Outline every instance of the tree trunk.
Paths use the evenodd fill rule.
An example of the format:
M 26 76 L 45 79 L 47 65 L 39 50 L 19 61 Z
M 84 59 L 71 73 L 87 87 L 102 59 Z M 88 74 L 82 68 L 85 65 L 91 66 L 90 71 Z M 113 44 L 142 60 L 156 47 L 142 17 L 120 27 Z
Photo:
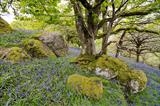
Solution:
M 119 55 L 120 49 L 123 43 L 123 38 L 125 37 L 126 31 L 124 31 L 121 36 L 119 41 L 117 45 L 117 48 L 115 57 L 118 57 Z
M 102 48 L 100 54 L 103 55 L 101 54 L 106 54 L 107 53 L 108 41 L 110 34 L 111 36 L 112 27 L 113 23 L 111 22 L 110 21 L 108 25 L 107 22 L 105 25 L 104 23 L 103 32 L 104 34 L 105 32 L 105 35 L 102 40 Z
M 105 36 L 104 38 L 103 36 L 102 43 L 102 47 L 100 55 L 101 54 L 102 55 L 107 53 L 107 49 L 106 45 L 108 44 L 106 44 L 108 41 L 109 36 Z
M 140 54 L 137 54 L 136 57 L 136 62 L 140 62 L 139 61 Z
M 88 38 L 85 43 L 86 44 L 85 53 L 85 54 L 90 55 L 95 55 L 96 53 L 95 45 L 95 41 L 94 38 Z
M 82 46 L 81 50 L 81 54 L 85 54 L 86 49 L 85 42 L 86 44 L 85 40 L 83 27 L 83 23 L 82 10 L 80 6 L 79 2 L 77 2 L 71 1 L 71 2 L 73 5 L 74 12 L 75 14 L 75 19 L 76 17 L 75 22 L 77 31 L 79 39 L 80 39 L 81 45 Z
M 132 56 L 130 49 L 129 52 L 129 58 L 133 57 Z
M 87 10 L 85 14 L 87 14 L 85 16 L 87 20 L 87 33 L 85 33 L 86 44 L 85 42 L 86 46 L 86 54 L 89 55 L 96 55 L 95 39 L 96 33 L 97 35 L 96 25 L 94 24 L 94 20 L 93 11 Z
M 139 62 L 140 54 L 141 54 L 140 45 L 137 45 L 136 48 L 136 62 Z
M 120 49 L 118 48 L 117 48 L 115 57 L 118 58 L 119 56 Z

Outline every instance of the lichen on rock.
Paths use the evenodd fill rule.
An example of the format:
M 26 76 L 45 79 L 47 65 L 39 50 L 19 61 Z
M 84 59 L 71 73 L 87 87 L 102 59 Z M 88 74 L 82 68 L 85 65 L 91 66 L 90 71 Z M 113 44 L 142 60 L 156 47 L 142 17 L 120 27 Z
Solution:
M 100 79 L 96 77 L 91 77 L 89 78 L 81 75 L 75 74 L 71 75 L 70 75 L 67 81 L 67 86 L 72 89 L 76 90 L 77 92 L 92 98 L 96 99 L 100 99 L 102 97 L 103 93 L 103 85 Z
M 55 56 L 53 52 L 46 46 L 40 41 L 39 40 L 31 39 L 27 39 L 21 42 L 23 43 L 21 43 L 22 47 L 28 52 L 29 55 L 30 53 L 31 57 L 41 58 L 51 56 Z
M 31 58 L 30 57 L 28 54 L 26 54 L 28 53 L 21 48 L 17 47 L 13 47 L 8 49 L 7 50 L 1 57 L 1 59 L 5 59 L 3 60 L 8 61 L 12 63 L 16 63 L 24 61 Z
M 115 73 L 112 71 L 106 68 L 107 69 L 102 69 L 98 67 L 95 69 L 95 73 L 96 75 L 105 77 L 105 79 L 109 79 L 107 80 L 115 78 L 117 75 L 117 73 Z

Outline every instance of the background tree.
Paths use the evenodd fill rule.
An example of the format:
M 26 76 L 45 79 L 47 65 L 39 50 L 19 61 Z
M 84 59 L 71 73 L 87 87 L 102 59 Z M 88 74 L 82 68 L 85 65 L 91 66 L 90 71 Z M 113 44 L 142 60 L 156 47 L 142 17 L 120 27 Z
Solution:
M 142 55 L 147 53 L 160 52 L 158 48 L 160 48 L 160 36 L 152 34 L 153 33 L 149 33 L 141 32 L 142 33 L 135 31 L 128 31 L 128 35 L 126 36 L 125 37 L 123 41 L 123 43 L 120 48 L 120 49 L 130 52 L 135 55 L 136 55 L 136 61 L 139 62 L 139 57 Z

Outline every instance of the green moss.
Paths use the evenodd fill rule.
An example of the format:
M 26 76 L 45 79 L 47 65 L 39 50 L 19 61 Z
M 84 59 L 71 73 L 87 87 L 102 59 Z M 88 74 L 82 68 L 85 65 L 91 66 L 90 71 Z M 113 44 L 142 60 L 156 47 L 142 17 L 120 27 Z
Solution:
M 113 73 L 117 74 L 117 78 L 122 85 L 127 85 L 131 80 L 135 80 L 139 82 L 140 86 L 139 90 L 143 90 L 146 86 L 147 82 L 147 78 L 144 72 L 139 70 L 130 70 L 128 66 L 122 61 L 116 58 L 115 58 L 108 56 L 104 56 L 104 55 L 100 57 L 97 59 L 94 57 L 89 58 L 91 57 L 86 55 L 85 56 L 81 56 L 77 58 L 78 64 L 82 65 L 81 66 L 93 71 L 95 71 L 95 68 L 100 67 L 98 68 L 106 69 L 106 68 L 112 71 L 113 71 Z
M 147 77 L 145 73 L 141 70 L 131 70 L 129 75 L 131 76 L 129 76 L 131 80 L 135 80 L 139 82 L 140 86 L 140 89 L 138 90 L 142 90 L 146 87 L 147 81 Z
M 0 34 L 4 34 L 5 33 L 13 31 L 12 30 L 10 26 L 5 20 L 0 17 Z
M 74 75 L 69 76 L 67 83 L 67 85 L 78 92 L 83 94 L 89 97 L 96 99 L 100 99 L 102 97 L 103 93 L 103 87 L 102 83 L 100 79 L 96 77 L 90 77 L 90 78 L 76 74 L 72 74 Z
M 0 78 L 0 88 L 2 85 L 3 80 L 1 76 Z
M 32 39 L 39 39 L 39 38 L 42 34 L 42 32 L 38 32 L 33 34 L 29 37 Z
M 12 47 L 12 49 L 11 47 L 4 58 L 4 60 L 14 63 L 15 63 L 19 62 L 24 61 L 30 58 L 30 56 L 26 53 L 27 52 L 22 49 L 23 48 L 16 47 Z
M 71 60 L 71 62 L 76 63 L 82 67 L 80 68 L 89 68 L 89 64 L 93 62 L 94 61 L 96 57 L 94 56 L 87 55 L 85 54 L 86 55 L 81 55 L 76 58 Z
M 39 58 L 51 56 L 55 56 L 55 55 L 48 47 L 44 45 L 41 41 L 33 39 L 27 39 L 23 41 L 22 44 L 23 48 L 33 57 Z
M 129 83 L 131 80 L 135 80 L 139 82 L 140 86 L 139 90 L 141 90 L 145 88 L 147 83 L 147 79 L 146 75 L 143 71 L 139 70 L 130 70 L 128 66 L 122 61 L 116 58 L 111 57 L 107 56 L 103 56 L 101 57 L 94 61 L 97 61 L 90 64 L 93 66 L 103 68 L 107 68 L 113 71 L 114 72 L 118 73 L 117 79 L 121 82 L 120 83 L 125 85 Z

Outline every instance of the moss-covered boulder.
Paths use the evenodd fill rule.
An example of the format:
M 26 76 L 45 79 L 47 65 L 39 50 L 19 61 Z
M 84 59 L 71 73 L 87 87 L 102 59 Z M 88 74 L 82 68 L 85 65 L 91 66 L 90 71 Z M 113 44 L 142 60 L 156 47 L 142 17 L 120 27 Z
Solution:
M 102 97 L 103 93 L 103 85 L 100 79 L 96 77 L 91 77 L 89 78 L 81 75 L 75 74 L 74 74 L 70 76 L 69 77 L 67 81 L 67 85 L 70 89 L 71 88 L 75 90 L 79 93 L 83 94 L 89 97 L 96 99 L 100 99 Z
M 16 63 L 24 61 L 30 58 L 31 57 L 27 54 L 28 53 L 21 48 L 17 47 L 13 47 L 6 50 L 8 51 L 4 52 L 6 53 L 1 56 L 1 59 L 5 59 L 3 60 L 8 61 L 12 63 Z
M 128 84 L 129 88 L 132 93 L 136 93 L 142 91 L 146 88 L 147 81 L 147 77 L 145 73 L 141 70 L 131 70 L 128 74 L 130 80 L 128 80 L 129 83 Z
M 146 75 L 143 71 L 137 70 L 133 70 L 129 69 L 129 67 L 122 61 L 120 59 L 114 58 L 110 56 L 104 56 L 96 57 L 92 56 L 92 57 L 85 55 L 81 55 L 76 59 L 76 63 L 77 63 L 84 68 L 84 67 L 92 71 L 95 71 L 96 74 L 105 77 L 107 79 L 115 78 L 130 91 L 133 93 L 136 93 L 141 91 L 145 88 L 147 83 L 147 79 Z M 100 69 L 98 72 L 97 69 Z
M 51 56 L 55 56 L 53 52 L 46 46 L 40 41 L 39 40 L 31 39 L 27 39 L 21 42 L 23 43 L 21 43 L 22 47 L 28 52 L 28 55 L 29 53 L 31 57 L 41 58 Z
M 8 23 L 2 18 L 0 16 L 0 34 L 4 34 L 5 33 L 13 31 L 12 30 L 12 29 Z

